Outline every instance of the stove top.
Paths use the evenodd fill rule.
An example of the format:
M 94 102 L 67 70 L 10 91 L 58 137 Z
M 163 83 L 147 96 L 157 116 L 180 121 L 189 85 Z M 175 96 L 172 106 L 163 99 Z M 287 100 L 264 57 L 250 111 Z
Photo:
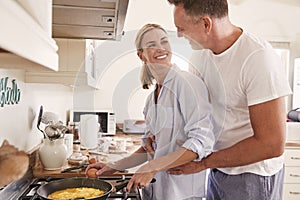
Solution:
M 36 178 L 27 186 L 18 199 L 19 200 L 38 200 L 42 199 L 37 193 L 37 189 L 42 185 L 50 182 L 56 180 L 62 179 L 63 178 L 58 178 L 48 177 L 46 178 Z M 140 189 L 135 192 L 129 192 L 129 193 L 125 191 L 125 187 L 124 189 L 117 192 L 112 192 L 107 199 L 110 200 L 114 199 L 117 200 L 142 200 Z M 110 176 L 106 177 L 101 177 L 101 180 L 104 180 L 111 183 L 113 185 L 115 185 L 125 180 L 129 180 L 130 178 L 131 177 L 119 176 Z

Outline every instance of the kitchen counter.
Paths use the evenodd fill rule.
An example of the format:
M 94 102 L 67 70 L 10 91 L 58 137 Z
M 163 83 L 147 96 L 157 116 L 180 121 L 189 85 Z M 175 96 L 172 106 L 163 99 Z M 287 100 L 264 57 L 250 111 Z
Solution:
M 93 151 L 88 152 L 87 150 L 82 150 L 81 152 L 85 155 L 93 156 L 97 158 L 97 161 L 104 162 L 108 162 L 118 160 L 124 157 L 128 156 L 138 148 L 140 147 L 141 143 L 141 139 L 142 135 L 138 134 L 125 134 L 121 132 L 116 132 L 118 133 L 114 136 L 108 136 L 112 138 L 122 138 L 126 139 L 130 141 L 132 145 L 128 145 L 126 149 L 128 151 L 125 153 L 105 153 Z M 59 170 L 44 170 L 42 165 L 37 154 L 35 161 L 35 163 L 33 167 L 33 173 L 34 177 L 40 178 L 41 177 L 48 177 L 48 176 L 61 178 L 61 177 L 65 178 L 70 177 L 82 177 L 86 176 L 83 169 L 74 170 L 69 172 L 62 173 L 61 174 L 61 170 L 75 166 L 67 163 Z M 138 167 L 134 167 L 136 168 L 129 169 L 125 172 L 117 172 L 113 175 L 131 175 L 135 172 Z M 300 147 L 300 141 L 287 141 L 285 146 L 288 147 Z
M 285 145 L 287 147 L 300 147 L 300 141 L 287 141 Z
M 126 152 L 119 153 L 113 152 L 105 153 L 94 151 L 81 150 L 82 154 L 84 155 L 96 157 L 98 162 L 109 162 L 121 159 L 128 156 L 133 152 L 140 147 L 141 143 L 141 139 L 142 135 L 138 134 L 124 134 L 121 132 L 116 132 L 118 133 L 114 136 L 108 136 L 112 138 L 121 138 L 125 139 L 130 142 L 126 147 Z M 64 166 L 59 170 L 45 170 L 42 165 L 38 157 L 38 155 L 35 162 L 35 163 L 33 167 L 33 176 L 38 178 L 45 177 L 55 177 L 59 178 L 76 177 L 82 177 L 86 176 L 84 172 L 85 169 L 80 169 L 74 170 L 69 172 L 61 173 L 61 170 L 71 167 L 75 166 L 74 165 L 70 165 L 67 161 Z M 125 172 L 117 172 L 112 175 L 130 175 L 134 173 L 138 167 L 133 168 L 129 169 Z

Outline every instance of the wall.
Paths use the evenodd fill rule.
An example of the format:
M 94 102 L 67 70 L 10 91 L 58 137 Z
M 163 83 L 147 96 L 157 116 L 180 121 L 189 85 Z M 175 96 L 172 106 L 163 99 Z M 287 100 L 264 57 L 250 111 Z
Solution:
M 236 24 L 240 26 L 248 31 L 258 35 L 270 41 L 277 42 L 288 42 L 290 49 L 290 67 L 289 74 L 290 84 L 294 92 L 297 90 L 293 88 L 294 70 L 294 62 L 295 58 L 300 57 L 300 26 L 297 25 L 296 19 L 300 18 L 300 2 L 296 0 L 243 0 L 237 5 L 232 5 L 230 11 L 230 16 L 234 24 Z M 288 100 L 289 106 L 288 104 L 289 109 L 297 107 L 300 105 L 300 98 L 294 100 L 292 96 Z
M 18 70 L 0 70 L 0 78 L 9 77 L 9 82 L 14 79 L 16 79 L 18 87 L 21 92 L 21 98 L 19 104 L 9 105 L 4 105 L 4 107 L 0 107 L 0 145 L 5 138 L 12 144 L 23 150 L 28 151 L 38 144 L 42 138 L 42 133 L 37 130 L 37 116 L 39 111 L 40 105 L 43 105 L 44 111 L 50 111 L 59 115 L 62 121 L 66 122 L 66 111 L 72 107 L 72 90 L 68 87 L 62 85 L 42 84 L 32 84 L 24 83 L 24 71 Z

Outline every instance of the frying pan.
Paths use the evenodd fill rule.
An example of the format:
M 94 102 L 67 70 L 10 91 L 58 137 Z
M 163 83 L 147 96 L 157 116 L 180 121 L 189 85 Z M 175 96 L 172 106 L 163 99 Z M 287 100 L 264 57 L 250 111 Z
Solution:
M 43 185 L 37 190 L 37 194 L 43 199 L 49 200 L 48 195 L 54 192 L 65 189 L 70 188 L 86 187 L 99 189 L 105 192 L 104 193 L 104 194 L 98 197 L 94 198 L 90 198 L 89 200 L 105 200 L 113 190 L 113 185 L 110 183 L 102 180 L 91 178 L 79 177 L 75 177 L 73 178 L 69 178 L 52 181 L 48 183 Z
M 110 194 L 113 191 L 114 187 L 116 191 L 118 191 L 123 188 L 127 185 L 129 181 L 128 180 L 123 182 L 122 183 L 115 186 L 114 186 L 110 183 L 105 181 L 93 178 L 79 177 L 75 177 L 73 178 L 68 178 L 52 181 L 39 187 L 37 191 L 37 193 L 41 198 L 45 200 L 49 200 L 48 195 L 54 192 L 65 189 L 70 188 L 86 187 L 99 189 L 105 192 L 104 193 L 104 194 L 98 197 L 94 198 L 90 198 L 87 200 L 104 200 L 108 198 Z

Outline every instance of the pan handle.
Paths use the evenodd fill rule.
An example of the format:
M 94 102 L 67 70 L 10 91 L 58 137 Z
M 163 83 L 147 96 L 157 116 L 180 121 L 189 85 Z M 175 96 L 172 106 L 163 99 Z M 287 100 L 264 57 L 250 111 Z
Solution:
M 123 181 L 123 182 L 119 184 L 114 186 L 115 187 L 115 191 L 117 192 L 125 187 L 126 187 L 129 182 L 129 180 L 127 180 Z M 154 183 L 157 181 L 155 180 L 157 179 L 153 178 L 150 183 Z

